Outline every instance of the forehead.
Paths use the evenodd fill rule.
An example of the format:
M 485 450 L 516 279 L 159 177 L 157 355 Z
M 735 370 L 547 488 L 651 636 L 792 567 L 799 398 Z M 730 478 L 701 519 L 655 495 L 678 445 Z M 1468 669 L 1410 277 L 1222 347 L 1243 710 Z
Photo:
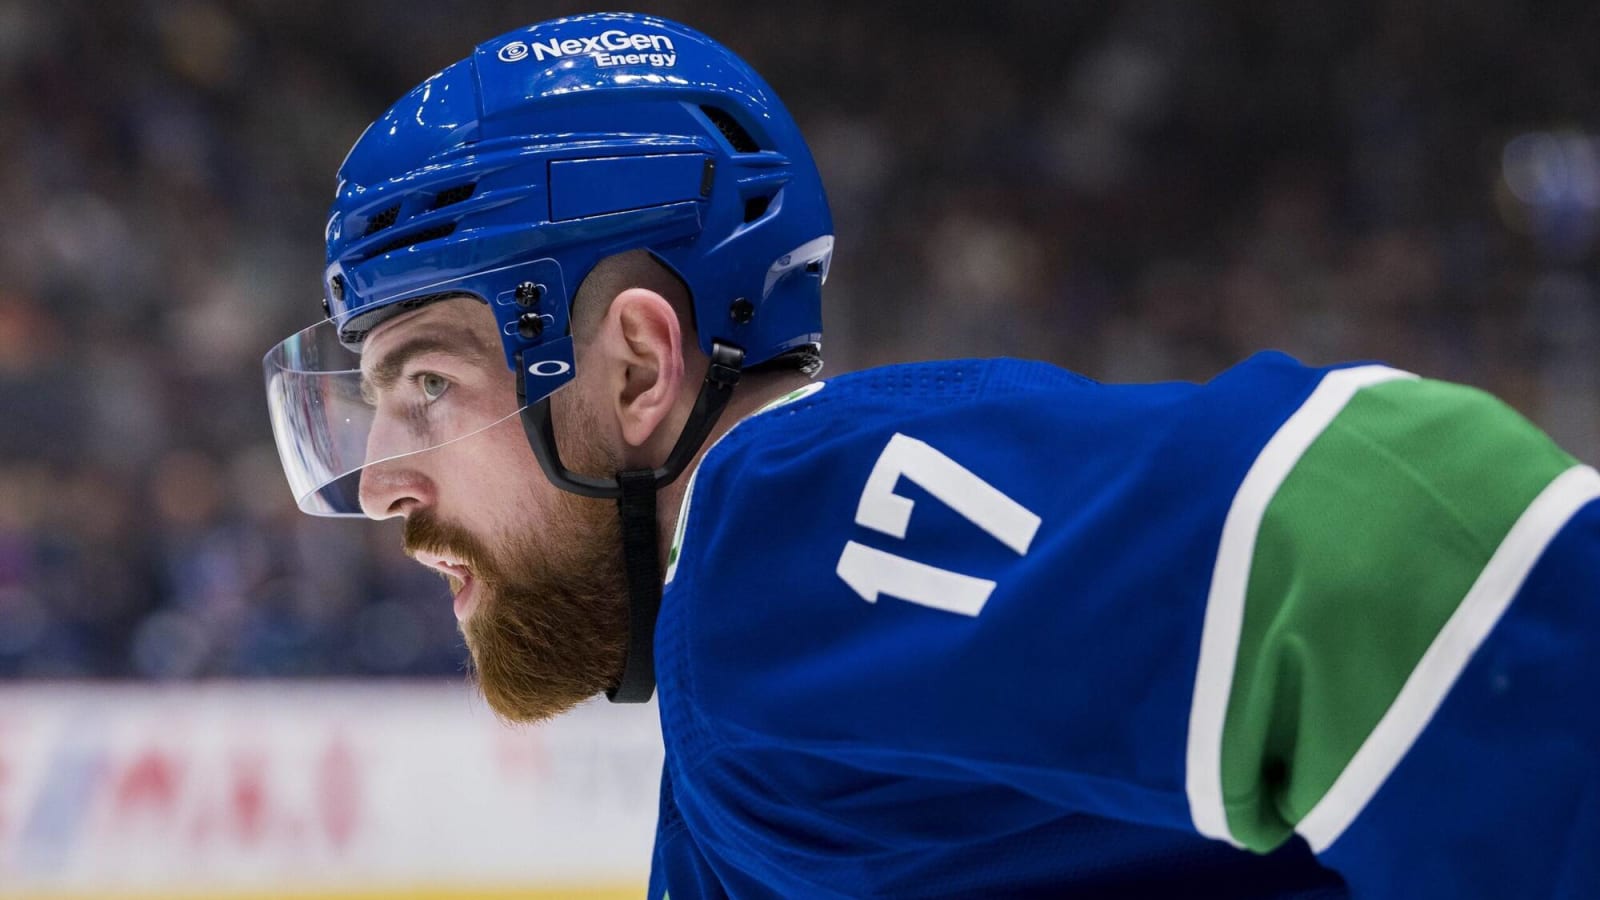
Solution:
M 456 297 L 436 302 L 385 321 L 366 337 L 361 354 L 363 370 L 369 370 L 379 363 L 394 349 L 425 338 L 435 351 L 456 353 L 464 357 L 483 357 L 491 361 L 496 358 L 499 347 L 497 324 L 487 305 L 473 297 Z

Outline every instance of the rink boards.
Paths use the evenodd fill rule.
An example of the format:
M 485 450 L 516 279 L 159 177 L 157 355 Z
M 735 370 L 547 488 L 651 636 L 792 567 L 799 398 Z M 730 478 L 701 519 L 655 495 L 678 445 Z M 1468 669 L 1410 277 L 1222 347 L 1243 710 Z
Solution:
M 456 683 L 251 683 L 162 686 L 69 684 L 0 687 L 0 900 L 31 898 L 303 898 L 307 900 L 443 900 L 466 897 L 636 897 L 643 893 L 656 810 L 661 749 L 655 706 L 589 705 L 546 727 L 514 728 L 499 723 L 467 686 Z

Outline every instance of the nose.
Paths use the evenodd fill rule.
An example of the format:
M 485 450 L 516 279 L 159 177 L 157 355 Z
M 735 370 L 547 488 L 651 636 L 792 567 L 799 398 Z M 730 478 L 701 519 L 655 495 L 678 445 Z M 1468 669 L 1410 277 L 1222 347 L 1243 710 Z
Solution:
M 400 437 L 402 429 L 396 428 L 388 418 L 380 415 L 375 419 L 368 435 L 365 460 L 366 464 L 360 472 L 359 500 L 363 513 L 371 519 L 383 519 L 399 516 L 408 516 L 417 509 L 432 505 L 436 499 L 436 486 L 417 464 L 423 454 L 407 453 L 410 449 Z
M 368 518 L 381 520 L 398 516 L 408 516 L 420 509 L 432 506 L 436 500 L 436 490 L 432 480 L 409 463 L 411 458 L 403 458 L 368 465 L 362 469 L 360 476 L 359 499 L 362 511 Z

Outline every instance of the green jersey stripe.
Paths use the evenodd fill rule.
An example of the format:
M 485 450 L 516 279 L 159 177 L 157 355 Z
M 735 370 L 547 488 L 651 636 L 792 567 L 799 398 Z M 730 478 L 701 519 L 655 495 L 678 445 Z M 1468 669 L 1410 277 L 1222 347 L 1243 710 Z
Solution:
M 1600 496 L 1600 473 L 1585 465 L 1573 466 L 1551 482 L 1519 518 L 1454 613 L 1432 643 L 1381 720 L 1326 793 L 1296 826 L 1316 854 L 1324 851 L 1339 838 L 1395 768 L 1437 710 L 1466 664 L 1508 607 L 1547 546 L 1580 509 Z
M 697 466 L 695 472 L 691 474 L 684 491 L 668 554 L 667 565 L 662 584 L 671 583 L 675 578 L 682 549 L 682 544 L 686 529 L 688 515 L 695 485 L 695 477 L 699 471 Z
M 1222 735 L 1220 781 L 1228 834 L 1242 845 L 1263 851 L 1279 844 L 1326 796 L 1377 728 L 1530 504 L 1574 461 L 1527 421 L 1483 392 L 1447 383 L 1411 379 L 1363 384 L 1308 444 L 1266 503 L 1257 527 L 1238 630 Z M 1334 801 L 1315 821 L 1337 821 L 1346 806 Z M 1401 715 L 1395 728 L 1423 727 Z M 1397 762 L 1374 749 L 1371 759 Z
M 1208 596 L 1190 714 L 1186 753 L 1186 787 L 1192 819 L 1199 833 L 1243 847 L 1230 830 L 1223 798 L 1222 769 L 1223 732 L 1228 710 L 1247 587 L 1259 527 L 1269 502 L 1300 457 L 1359 390 L 1370 384 L 1415 376 L 1382 365 L 1335 370 L 1327 374 L 1299 409 L 1289 417 L 1262 449 L 1239 487 L 1225 519 Z

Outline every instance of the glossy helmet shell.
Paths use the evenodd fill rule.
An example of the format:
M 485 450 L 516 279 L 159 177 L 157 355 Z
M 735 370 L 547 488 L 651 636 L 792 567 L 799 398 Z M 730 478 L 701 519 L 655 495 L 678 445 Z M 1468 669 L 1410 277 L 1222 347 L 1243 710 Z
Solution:
M 746 367 L 821 340 L 820 290 L 832 253 L 832 222 L 819 174 L 794 121 L 765 82 L 730 50 L 690 28 L 658 18 L 629 14 L 592 14 L 549 21 L 497 37 L 413 89 L 362 134 L 343 163 L 327 229 L 326 307 L 348 345 L 355 346 L 382 320 L 441 296 L 465 293 L 480 297 L 495 311 L 508 361 L 551 375 L 571 371 L 568 312 L 576 288 L 600 259 L 625 250 L 646 248 L 681 278 L 691 292 L 700 345 L 709 354 L 715 340 L 741 348 Z

